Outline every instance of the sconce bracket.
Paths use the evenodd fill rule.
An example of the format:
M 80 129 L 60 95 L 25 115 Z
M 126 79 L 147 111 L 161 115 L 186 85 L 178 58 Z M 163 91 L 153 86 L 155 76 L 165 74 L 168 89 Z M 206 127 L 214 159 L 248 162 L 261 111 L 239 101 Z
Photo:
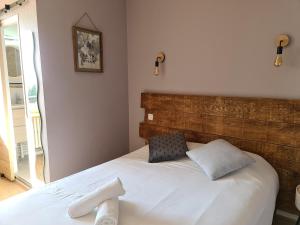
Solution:
M 159 52 L 156 57 L 157 57 L 157 59 L 159 63 L 163 63 L 165 60 L 165 54 L 163 52 Z
M 278 36 L 276 40 L 276 46 L 280 46 L 280 42 L 281 42 L 281 46 L 284 47 L 288 46 L 289 42 L 289 36 L 285 34 L 282 34 Z

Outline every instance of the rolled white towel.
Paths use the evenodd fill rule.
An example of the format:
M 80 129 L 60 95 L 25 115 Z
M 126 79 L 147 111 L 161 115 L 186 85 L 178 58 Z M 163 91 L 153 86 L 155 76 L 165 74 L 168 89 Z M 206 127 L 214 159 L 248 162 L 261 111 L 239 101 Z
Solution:
M 97 214 L 95 221 L 95 225 L 116 225 L 118 224 L 119 210 L 119 200 L 118 198 L 115 198 L 107 200 L 100 204 L 98 209 Z
M 103 202 L 109 199 L 115 198 L 117 197 L 125 194 L 125 191 L 123 187 L 122 183 L 119 178 L 117 178 L 113 180 L 112 181 L 105 184 L 94 191 L 76 200 L 70 204 L 68 209 L 68 213 L 71 218 L 75 218 L 83 216 L 88 214 L 89 213 Z

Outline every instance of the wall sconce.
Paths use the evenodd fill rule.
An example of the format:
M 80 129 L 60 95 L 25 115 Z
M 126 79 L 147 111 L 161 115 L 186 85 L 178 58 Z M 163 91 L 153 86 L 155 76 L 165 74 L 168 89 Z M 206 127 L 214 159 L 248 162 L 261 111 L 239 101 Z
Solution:
M 156 57 L 155 65 L 155 69 L 154 74 L 156 76 L 158 76 L 160 72 L 159 67 L 160 63 L 164 63 L 165 59 L 165 54 L 163 52 L 159 52 Z
M 281 66 L 282 62 L 283 62 L 282 58 L 283 50 L 284 47 L 288 46 L 289 42 L 289 37 L 287 35 L 283 34 L 281 36 L 280 34 L 276 40 L 277 50 L 277 54 L 274 65 L 277 67 Z

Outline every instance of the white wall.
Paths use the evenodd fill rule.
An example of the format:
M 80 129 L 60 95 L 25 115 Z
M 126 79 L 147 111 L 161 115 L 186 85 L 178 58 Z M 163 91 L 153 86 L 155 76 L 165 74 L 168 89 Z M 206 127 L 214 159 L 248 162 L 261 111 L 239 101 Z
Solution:
M 62 5 L 62 0 L 38 0 L 37 6 L 43 79 L 47 117 L 48 142 L 50 166 L 50 176 L 52 181 L 82 170 L 122 155 L 128 152 L 128 94 L 126 40 L 126 5 L 124 0 L 64 0 Z M 104 74 L 78 73 L 74 72 L 72 41 L 72 25 L 87 11 L 96 25 L 103 33 L 104 55 Z M 85 19 L 82 25 L 92 28 Z
M 127 0 L 128 58 L 129 98 L 130 149 L 134 150 L 144 144 L 138 133 L 139 122 L 143 121 L 143 111 L 140 107 L 140 96 L 142 91 L 150 91 L 174 93 L 238 96 L 249 96 L 287 98 L 300 98 L 300 31 L 299 27 L 300 15 L 300 1 L 294 0 L 289 1 L 283 0 L 259 0 L 247 1 L 229 0 L 225 1 L 219 0 L 150 0 Z M 276 49 L 274 41 L 279 33 L 287 33 L 292 37 L 291 44 L 285 51 L 283 66 L 277 69 L 273 65 Z M 156 53 L 162 50 L 166 53 L 166 59 L 161 76 L 157 77 L 152 76 Z

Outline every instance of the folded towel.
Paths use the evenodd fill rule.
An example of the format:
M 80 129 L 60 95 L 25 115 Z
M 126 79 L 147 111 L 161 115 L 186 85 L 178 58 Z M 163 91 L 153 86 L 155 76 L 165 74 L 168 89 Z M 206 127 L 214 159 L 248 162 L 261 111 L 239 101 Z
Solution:
M 95 222 L 95 225 L 116 225 L 118 224 L 119 210 L 119 200 L 118 198 L 115 198 L 107 200 L 100 204 L 97 214 Z
M 68 209 L 68 213 L 71 218 L 75 218 L 80 217 L 86 215 L 99 205 L 106 200 L 118 197 L 125 194 L 125 191 L 119 178 L 117 178 L 107 183 L 102 186 L 94 191 L 76 200 L 70 204 Z

